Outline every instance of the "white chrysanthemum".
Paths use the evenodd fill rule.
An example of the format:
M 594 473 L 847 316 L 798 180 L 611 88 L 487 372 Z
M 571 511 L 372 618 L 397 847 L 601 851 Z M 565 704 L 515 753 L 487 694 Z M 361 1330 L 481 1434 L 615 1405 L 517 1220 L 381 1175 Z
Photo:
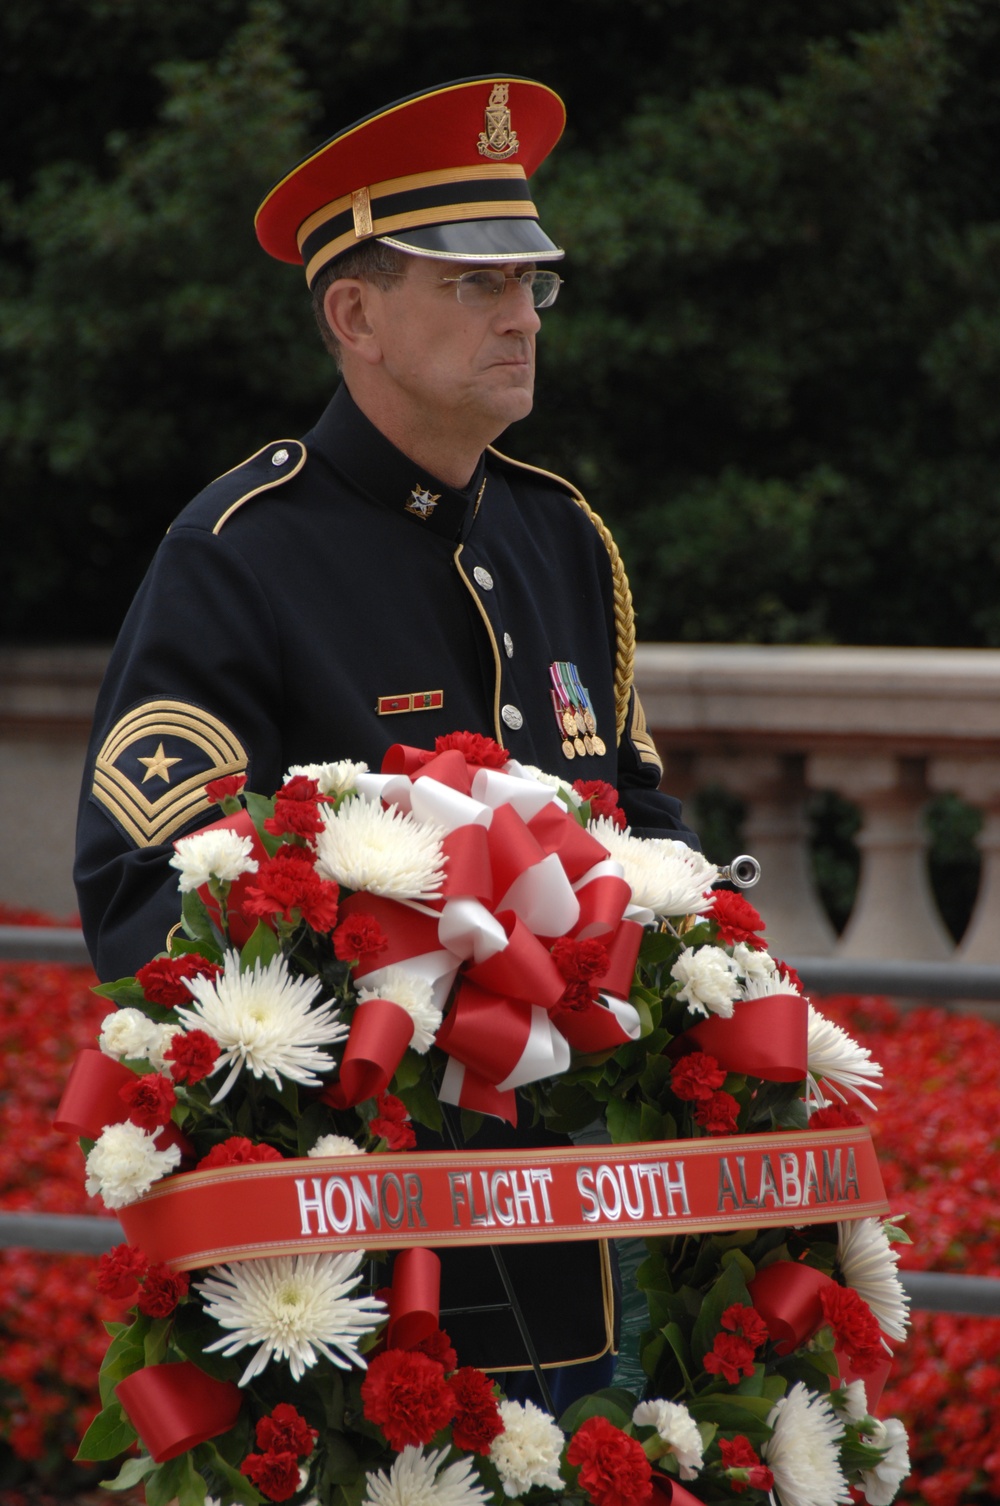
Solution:
M 734 1011 L 734 1001 L 740 996 L 741 990 L 736 964 L 726 951 L 718 947 L 705 946 L 698 948 L 684 948 L 671 968 L 671 977 L 682 985 L 677 995 L 678 999 L 688 1004 L 689 1010 L 707 1016 L 710 1011 L 724 1018 L 731 1018 Z
M 621 864 L 625 878 L 632 890 L 634 904 L 664 917 L 676 917 L 708 911 L 712 903 L 711 885 L 719 878 L 718 869 L 701 854 L 680 841 L 666 838 L 641 839 L 632 836 L 630 829 L 620 830 L 606 817 L 588 822 L 588 830 L 607 850 L 611 858 Z
M 243 874 L 257 872 L 258 862 L 251 857 L 253 843 L 250 836 L 241 836 L 228 828 L 201 832 L 179 840 L 169 863 L 180 872 L 179 887 L 182 893 L 197 890 L 214 878 L 221 882 L 232 882 Z
M 157 1033 L 155 1038 L 151 1044 L 148 1059 L 154 1070 L 161 1073 L 166 1073 L 168 1065 L 165 1054 L 171 1043 L 178 1036 L 184 1034 L 183 1026 L 178 1022 L 170 1022 L 156 1027 Z
M 396 899 L 431 899 L 439 895 L 443 877 L 444 856 L 441 843 L 443 828 L 421 822 L 395 807 L 384 808 L 380 801 L 360 797 L 344 803 L 336 812 L 323 811 L 324 828 L 317 837 L 317 872 L 353 891 L 364 891 Z
M 249 1345 L 259 1345 L 238 1383 L 243 1387 L 275 1359 L 288 1361 L 292 1379 L 297 1381 L 323 1356 L 342 1369 L 367 1367 L 357 1348 L 359 1339 L 379 1326 L 386 1312 L 383 1302 L 371 1296 L 352 1298 L 347 1295 L 361 1280 L 359 1268 L 366 1258 L 364 1251 L 349 1251 L 338 1254 L 317 1254 L 249 1260 L 214 1268 L 195 1288 L 204 1299 L 206 1312 L 229 1333 L 207 1347 L 206 1352 L 220 1350 L 228 1357 Z
M 89 1196 L 99 1195 L 107 1208 L 116 1209 L 130 1204 L 146 1193 L 155 1182 L 175 1169 L 182 1156 L 176 1144 L 163 1150 L 157 1147 L 155 1137 L 130 1121 L 105 1127 L 86 1158 L 86 1190 Z
M 500 1474 L 505 1494 L 510 1497 L 519 1497 L 536 1486 L 544 1486 L 557 1491 L 564 1485 L 559 1472 L 560 1457 L 565 1443 L 565 1436 L 550 1416 L 529 1399 L 522 1403 L 505 1399 L 500 1402 L 499 1410 L 505 1431 L 491 1441 L 489 1456 Z
M 114 1011 L 103 1019 L 98 1042 L 101 1052 L 117 1060 L 148 1060 L 158 1044 L 160 1027 L 139 1010 L 129 1007 Z
M 307 1153 L 309 1157 L 317 1158 L 336 1157 L 351 1155 L 364 1155 L 366 1151 L 347 1136 L 336 1134 L 328 1134 L 318 1138 Z
M 399 966 L 387 966 L 380 974 L 380 982 L 376 988 L 358 990 L 359 1003 L 382 999 L 395 1003 L 410 1016 L 413 1026 L 413 1035 L 409 1044 L 417 1054 L 425 1054 L 433 1043 L 442 1021 L 442 1010 L 436 1006 L 431 985 L 426 979 Z
M 353 788 L 359 774 L 369 772 L 367 763 L 347 760 L 333 762 L 291 766 L 287 771 L 284 782 L 296 776 L 301 776 L 315 780 L 321 795 L 340 796 Z
M 838 1223 L 838 1264 L 846 1284 L 855 1290 L 871 1309 L 881 1328 L 891 1338 L 901 1342 L 905 1337 L 908 1325 L 909 1299 L 897 1272 L 899 1255 L 890 1242 L 881 1219 L 873 1216 Z
M 276 956 L 263 969 L 258 958 L 252 971 L 241 972 L 239 955 L 233 952 L 226 955 L 223 975 L 213 980 L 203 975 L 186 980 L 195 1000 L 190 1008 L 178 1007 L 176 1013 L 188 1028 L 204 1030 L 217 1041 L 221 1052 L 215 1072 L 228 1065 L 231 1073 L 212 1101 L 217 1102 L 227 1094 L 244 1066 L 257 1078 L 266 1077 L 280 1087 L 282 1077 L 312 1087 L 321 1085 L 316 1073 L 331 1071 L 337 1064 L 325 1048 L 341 1042 L 348 1032 L 331 1001 L 310 1009 L 322 985 L 317 979 L 293 979 L 282 956 Z
M 876 1108 L 863 1090 L 881 1088 L 882 1067 L 872 1059 L 869 1049 L 860 1045 L 843 1029 L 820 1014 L 810 1002 L 808 1012 L 808 1072 L 814 1091 L 818 1094 L 821 1080 L 841 1101 L 846 1101 L 842 1089 L 849 1090 L 871 1108 Z
M 782 1506 L 837 1506 L 851 1501 L 850 1490 L 839 1466 L 839 1443 L 844 1431 L 844 1424 L 834 1413 L 827 1398 L 809 1391 L 803 1382 L 796 1382 L 787 1395 L 777 1402 L 766 1419 L 773 1435 L 761 1446 L 761 1455 L 774 1474 L 774 1491 Z
M 858 1423 L 868 1415 L 868 1404 L 865 1384 L 862 1379 L 856 1379 L 848 1384 L 834 1387 L 830 1393 L 830 1400 L 835 1409 L 847 1422 Z
M 583 805 L 583 798 L 565 779 L 541 770 L 535 766 L 529 765 L 520 765 L 521 773 L 525 776 L 564 795 L 577 809 Z
M 490 1495 L 479 1483 L 471 1458 L 466 1457 L 437 1473 L 449 1450 L 444 1449 L 425 1454 L 416 1446 L 406 1445 L 395 1458 L 389 1471 L 369 1472 L 367 1479 L 367 1493 L 361 1506 L 484 1506 Z
M 661 1441 L 668 1445 L 679 1466 L 680 1479 L 693 1481 L 703 1464 L 703 1441 L 696 1423 L 685 1405 L 662 1399 L 641 1402 L 634 1410 L 632 1420 L 636 1426 L 654 1426 Z
M 880 1463 L 872 1469 L 862 1471 L 863 1491 L 869 1506 L 889 1506 L 895 1498 L 902 1483 L 911 1472 L 907 1432 L 902 1422 L 895 1418 L 876 1422 L 875 1433 L 865 1436 L 864 1442 L 886 1450 Z

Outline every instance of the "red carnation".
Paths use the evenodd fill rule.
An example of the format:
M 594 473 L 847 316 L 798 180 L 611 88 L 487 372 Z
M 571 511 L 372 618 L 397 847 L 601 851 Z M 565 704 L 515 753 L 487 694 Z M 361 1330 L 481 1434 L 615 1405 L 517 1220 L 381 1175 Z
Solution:
M 201 1170 L 230 1165 L 248 1164 L 278 1161 L 284 1159 L 280 1151 L 267 1144 L 255 1144 L 246 1137 L 232 1136 L 214 1146 L 199 1162 L 196 1169 Z
M 769 1337 L 767 1326 L 753 1307 L 740 1304 L 733 1304 L 722 1313 L 721 1322 L 724 1329 L 741 1334 L 755 1349 L 766 1343 Z
M 204 794 L 211 802 L 221 804 L 228 799 L 233 799 L 241 792 L 246 783 L 246 773 L 239 773 L 225 776 L 209 781 L 204 787 Z
M 684 1101 L 710 1101 L 717 1089 L 721 1088 L 727 1074 L 714 1057 L 704 1052 L 696 1051 L 683 1056 L 673 1066 L 671 1077 L 671 1087 L 676 1097 Z
M 397 1451 L 408 1445 L 424 1446 L 451 1420 L 458 1407 L 457 1398 L 445 1378 L 440 1364 L 420 1352 L 390 1349 L 371 1360 L 361 1390 L 364 1416 L 382 1428 L 391 1448 Z
M 339 961 L 352 962 L 383 952 L 389 946 L 389 940 L 376 919 L 368 913 L 356 913 L 349 916 L 337 926 L 333 936 L 334 952 Z
M 586 1420 L 571 1439 L 566 1456 L 569 1463 L 579 1468 L 579 1482 L 596 1506 L 634 1506 L 650 1500 L 652 1493 L 652 1469 L 641 1445 L 600 1415 Z
M 467 731 L 458 731 L 435 738 L 435 752 L 439 754 L 449 751 L 459 751 L 468 763 L 489 768 L 502 769 L 509 760 L 510 754 L 490 737 Z
M 185 1273 L 172 1273 L 164 1263 L 149 1266 L 137 1303 L 140 1313 L 153 1318 L 164 1318 L 170 1315 L 189 1290 L 189 1276 Z
M 710 1134 L 719 1135 L 736 1133 L 739 1108 L 737 1100 L 725 1091 L 714 1091 L 709 1098 L 699 1101 L 694 1111 L 694 1121 Z
M 411 1149 L 416 1143 L 416 1136 L 409 1119 L 408 1111 L 401 1100 L 388 1092 L 383 1092 L 376 1098 L 376 1114 L 369 1123 L 370 1134 L 386 1139 L 390 1151 Z
M 832 1104 L 814 1112 L 809 1118 L 808 1129 L 831 1129 L 861 1125 L 863 1121 L 860 1115 L 852 1108 L 842 1105 Z
M 740 1494 L 750 1487 L 763 1491 L 770 1491 L 773 1485 L 773 1472 L 763 1465 L 753 1447 L 744 1435 L 737 1435 L 731 1441 L 720 1437 L 718 1441 L 723 1465 L 726 1470 L 740 1473 L 729 1473 L 729 1484 L 734 1493 Z
M 708 913 L 715 922 L 719 939 L 728 944 L 744 943 L 754 949 L 765 949 L 767 943 L 756 933 L 765 929 L 765 923 L 759 913 L 743 895 L 727 889 L 715 890 L 712 908 Z
M 611 961 L 606 946 L 595 938 L 580 941 L 567 937 L 561 937 L 552 945 L 551 954 L 562 976 L 569 981 L 589 981 L 604 975 Z
M 261 862 L 253 884 L 248 886 L 241 906 L 246 913 L 260 918 L 282 913 L 288 921 L 294 922 L 298 915 L 315 931 L 322 933 L 332 931 L 337 921 L 339 889 L 335 883 L 321 878 L 308 854 L 297 846 L 283 845 L 274 856 Z
M 482 1371 L 473 1367 L 462 1367 L 447 1382 L 454 1393 L 458 1409 L 452 1425 L 452 1436 L 455 1447 L 483 1455 L 488 1455 L 492 1441 L 505 1430 L 493 1389 L 493 1384 Z
M 319 812 L 319 805 L 327 799 L 320 795 L 317 781 L 301 774 L 289 779 L 276 794 L 274 815 L 264 821 L 265 830 L 276 836 L 290 835 L 307 839 L 323 830 L 323 822 Z
M 262 1454 L 249 1454 L 241 1465 L 241 1473 L 248 1477 L 267 1498 L 274 1501 L 286 1501 L 299 1490 L 299 1467 L 297 1455 L 291 1452 L 277 1453 L 267 1452 Z
M 825 1320 L 833 1330 L 836 1347 L 846 1352 L 853 1370 L 860 1376 L 868 1375 L 881 1364 L 887 1354 L 882 1344 L 881 1329 L 869 1306 L 854 1289 L 832 1284 L 821 1291 L 820 1296 Z
M 172 1080 L 158 1073 L 147 1073 L 122 1087 L 119 1095 L 127 1107 L 129 1121 L 152 1134 L 170 1122 L 171 1112 L 176 1102 L 176 1094 Z
M 142 1250 L 125 1242 L 101 1254 L 98 1264 L 96 1284 L 99 1293 L 115 1300 L 130 1301 L 134 1299 L 140 1282 L 148 1268 L 148 1262 Z
M 607 818 L 620 830 L 625 829 L 627 823 L 625 814 L 618 804 L 618 791 L 606 781 L 598 780 L 576 780 L 571 788 L 585 801 L 590 803 L 591 819 Z
M 782 961 L 774 959 L 778 974 L 787 981 L 789 985 L 802 994 L 806 993 L 800 976 L 794 968 Z
M 457 1368 L 457 1355 L 446 1332 L 439 1328 L 415 1344 L 411 1348 L 424 1354 L 441 1364 L 445 1374 L 449 1374 Z
M 291 1404 L 282 1402 L 276 1405 L 271 1414 L 261 1418 L 256 1424 L 255 1437 L 258 1448 L 271 1453 L 291 1453 L 299 1457 L 306 1457 L 312 1452 L 318 1434 Z
M 135 975 L 146 999 L 150 1002 L 166 1007 L 173 1007 L 179 1004 L 190 1003 L 192 995 L 184 980 L 200 976 L 217 977 L 222 974 L 223 968 L 196 953 L 189 953 L 173 958 L 157 958 L 140 968 Z
M 216 1040 L 206 1032 L 198 1029 L 176 1034 L 163 1054 L 174 1082 L 194 1084 L 209 1076 L 214 1069 L 220 1053 L 220 1048 Z
M 734 1334 L 718 1333 L 715 1338 L 712 1351 L 704 1356 L 703 1369 L 712 1374 L 721 1374 L 730 1385 L 738 1385 L 741 1374 L 752 1376 L 754 1372 L 754 1345 L 746 1339 Z

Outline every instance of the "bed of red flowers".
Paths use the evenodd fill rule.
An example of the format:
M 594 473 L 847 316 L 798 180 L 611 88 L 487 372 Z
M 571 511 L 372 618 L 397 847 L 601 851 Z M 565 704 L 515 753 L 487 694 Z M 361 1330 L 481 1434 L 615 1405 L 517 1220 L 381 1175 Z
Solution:
M 902 1014 L 882 999 L 824 999 L 823 1013 L 846 1027 L 883 1065 L 887 1085 L 873 1123 L 884 1181 L 895 1212 L 904 1214 L 914 1245 L 903 1248 L 901 1266 L 1000 1276 L 1000 1216 L 994 1190 L 1000 1180 L 1000 1027 L 972 1016 L 925 1008 Z M 97 1477 L 71 1462 L 76 1442 L 97 1408 L 96 1379 L 106 1339 L 101 1319 L 118 1316 L 94 1289 L 95 1260 L 9 1249 L 0 1253 L 0 1500 L 1 1506 L 81 1494 Z M 93 1043 L 107 1004 L 89 993 L 93 978 L 87 969 L 46 964 L 0 963 L 0 1208 L 76 1214 L 99 1211 L 97 1202 L 84 1197 L 81 1152 L 49 1123 L 76 1051 Z M 1000 1380 L 1000 1321 L 917 1314 L 879 1410 L 907 1423 L 914 1469 L 899 1499 L 928 1506 L 954 1506 L 1000 1498 L 1000 1449 L 995 1422 Z M 45 924 L 44 916 L 0 907 L 0 924 Z

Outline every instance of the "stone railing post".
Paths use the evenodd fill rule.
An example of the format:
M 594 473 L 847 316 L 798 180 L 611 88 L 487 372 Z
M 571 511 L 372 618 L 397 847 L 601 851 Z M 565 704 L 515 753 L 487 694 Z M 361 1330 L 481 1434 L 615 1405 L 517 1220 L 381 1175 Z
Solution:
M 924 759 L 880 754 L 858 755 L 814 754 L 807 761 L 807 781 L 813 789 L 833 789 L 862 808 L 863 822 L 857 841 L 861 854 L 861 869 L 856 901 L 837 950 L 839 955 L 860 958 L 893 958 L 913 960 L 946 960 L 955 949 L 932 896 L 927 867 L 927 837 L 921 818 L 929 796 Z
M 973 964 L 1000 964 L 1000 765 L 995 758 L 973 760 L 956 757 L 930 760 L 927 779 L 935 790 L 952 793 L 983 812 L 983 826 L 976 839 L 982 856 L 982 865 L 975 907 L 955 956 L 957 962 Z
M 769 948 L 777 955 L 828 955 L 834 950 L 836 935 L 816 892 L 809 851 L 809 830 L 805 807 L 807 795 L 801 756 L 755 753 L 744 756 L 706 755 L 695 759 L 695 779 L 702 786 L 717 784 L 741 798 L 746 806 L 742 848 L 760 861 L 761 882 L 746 894 L 764 918 Z

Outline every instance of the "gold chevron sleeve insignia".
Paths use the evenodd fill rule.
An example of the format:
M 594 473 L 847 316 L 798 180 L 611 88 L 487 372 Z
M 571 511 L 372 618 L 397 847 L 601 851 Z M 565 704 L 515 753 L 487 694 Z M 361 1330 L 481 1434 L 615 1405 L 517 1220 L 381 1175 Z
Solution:
M 638 694 L 633 690 L 630 726 L 628 730 L 630 739 L 642 763 L 654 765 L 663 774 L 663 764 L 652 737 L 648 730 L 644 712 Z
M 189 820 L 212 806 L 203 789 L 211 779 L 245 771 L 249 758 L 238 738 L 215 716 L 190 703 L 170 700 L 149 701 L 127 712 L 110 731 L 97 756 L 91 794 L 138 848 L 162 843 Z

